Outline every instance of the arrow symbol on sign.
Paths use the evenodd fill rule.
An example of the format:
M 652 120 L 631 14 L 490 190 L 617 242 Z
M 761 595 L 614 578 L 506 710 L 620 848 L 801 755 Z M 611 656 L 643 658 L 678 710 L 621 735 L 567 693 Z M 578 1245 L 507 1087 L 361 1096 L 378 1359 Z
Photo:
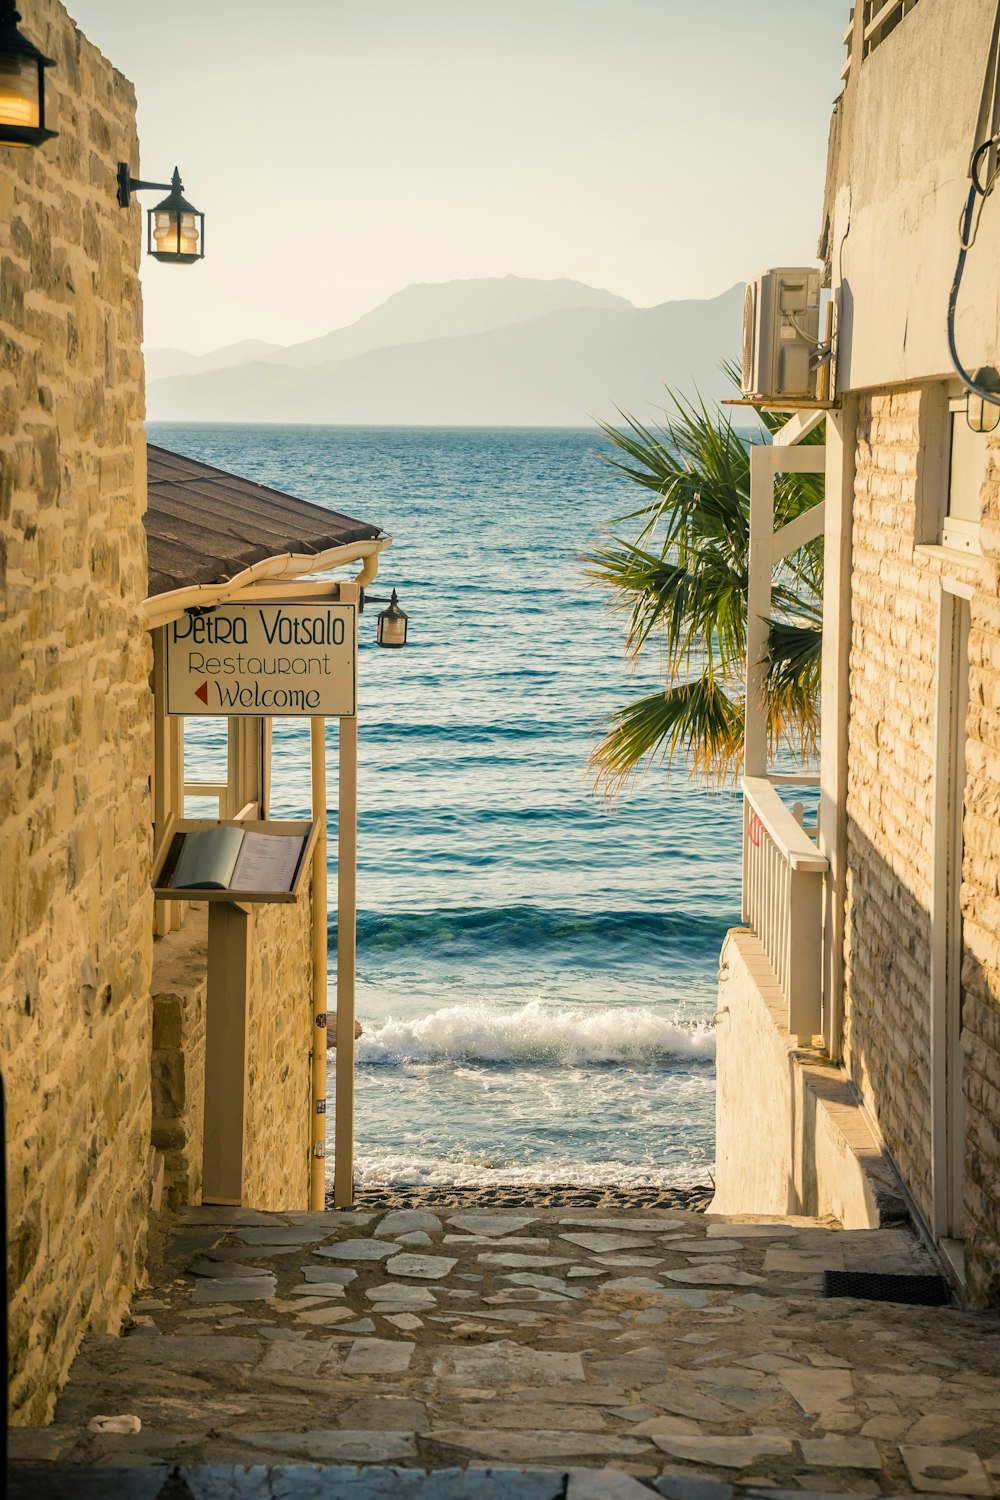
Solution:
M 208 701 L 208 683 L 206 679 L 200 687 L 195 690 L 195 697 L 203 702 L 207 707 Z

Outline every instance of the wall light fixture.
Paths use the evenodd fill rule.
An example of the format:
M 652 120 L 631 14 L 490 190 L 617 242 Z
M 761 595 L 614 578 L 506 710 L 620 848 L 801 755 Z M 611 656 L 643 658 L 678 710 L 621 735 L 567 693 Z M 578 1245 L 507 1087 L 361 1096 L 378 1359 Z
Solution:
M 204 216 L 183 197 L 183 186 L 176 166 L 170 184 L 133 179 L 126 163 L 118 163 L 118 203 L 125 208 L 129 207 L 132 193 L 147 190 L 167 190 L 168 196 L 148 212 L 148 231 L 147 252 L 162 262 L 177 264 L 191 264 L 204 256 Z
M 44 69 L 54 65 L 54 60 L 46 57 L 20 32 L 17 23 L 22 19 L 14 0 L 0 0 L 0 144 L 16 147 L 38 146 L 58 133 L 45 128 L 45 88 Z

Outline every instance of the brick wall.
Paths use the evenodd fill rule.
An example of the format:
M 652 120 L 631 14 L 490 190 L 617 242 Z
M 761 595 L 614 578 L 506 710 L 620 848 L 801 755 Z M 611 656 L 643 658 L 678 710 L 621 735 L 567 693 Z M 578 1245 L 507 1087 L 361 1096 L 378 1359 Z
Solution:
M 994 469 L 984 491 L 984 558 L 980 564 L 915 551 L 915 543 L 932 539 L 919 533 L 921 444 L 929 442 L 926 396 L 913 389 L 869 396 L 860 401 L 853 532 L 851 688 L 848 764 L 844 1051 L 847 1066 L 923 1216 L 932 1223 L 930 976 L 940 574 L 944 568 L 975 589 L 971 604 L 970 677 L 962 898 L 966 1132 L 966 1241 L 970 1301 L 1000 1306 L 1000 610 L 997 564 L 1000 559 L 1000 443 L 991 444 Z
M 151 948 L 148 645 L 137 610 L 145 591 L 143 400 L 138 215 L 121 211 L 115 200 L 115 163 L 137 160 L 133 88 L 77 31 L 57 0 L 34 0 L 24 29 L 57 66 L 47 71 L 52 123 L 60 135 L 40 149 L 0 149 L 0 574 L 5 602 L 0 634 L 0 814 L 4 855 L 0 871 L 0 1043 L 8 1103 L 12 1412 L 15 1423 L 45 1421 L 84 1328 L 114 1329 L 143 1266 L 149 1190 L 149 975 Z

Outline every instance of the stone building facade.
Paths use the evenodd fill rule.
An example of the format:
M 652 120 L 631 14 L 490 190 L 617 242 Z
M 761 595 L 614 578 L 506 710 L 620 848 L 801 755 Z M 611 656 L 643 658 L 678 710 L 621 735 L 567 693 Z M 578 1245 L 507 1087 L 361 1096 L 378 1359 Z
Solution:
M 0 149 L 0 529 L 4 608 L 0 629 L 0 995 L 0 1047 L 7 1098 L 12 1376 L 11 1404 L 14 1421 L 44 1421 L 85 1326 L 115 1328 L 144 1265 L 149 1199 L 149 985 L 152 949 L 149 788 L 150 650 L 138 609 L 145 592 L 143 380 L 137 222 L 115 203 L 115 163 L 138 157 L 132 86 L 80 35 L 56 0 L 32 6 L 32 38 L 57 65 L 47 71 L 56 138 L 38 150 Z
M 154 797 L 166 721 L 158 693 L 149 612 L 147 482 L 140 284 L 141 209 L 116 202 L 116 164 L 140 169 L 133 88 L 77 29 L 59 0 L 34 0 L 23 30 L 56 64 L 47 71 L 47 117 L 57 136 L 39 148 L 0 148 L 0 1055 L 6 1098 L 12 1423 L 44 1424 L 85 1331 L 115 1332 L 144 1273 L 151 1222 L 157 1211 L 200 1199 L 204 1103 L 206 916 L 201 907 L 156 918 L 153 899 Z M 256 906 L 251 917 L 247 1122 L 242 1201 L 264 1209 L 309 1207 L 311 1160 L 311 1056 L 315 1039 L 311 889 L 298 903 Z M 329 553 L 338 564 L 378 553 L 380 530 L 338 517 L 366 542 Z M 302 573 L 317 563 L 317 546 L 293 541 L 310 523 L 299 516 L 299 531 L 278 545 L 279 573 L 303 550 Z M 293 525 L 296 500 L 280 496 L 275 530 Z M 175 813 L 183 813 L 183 765 L 174 765 Z
M 964 1099 L 964 1221 L 962 1227 L 969 1295 L 977 1302 L 1000 1306 L 1000 741 L 1000 513 L 994 466 L 1000 467 L 1000 447 L 983 436 L 987 461 L 982 492 L 981 552 L 972 559 L 936 546 L 921 535 L 922 516 L 935 505 L 922 490 L 930 481 L 921 460 L 922 436 L 933 423 L 933 386 L 926 384 L 866 395 L 859 401 L 854 496 L 845 912 L 844 1062 L 926 1224 L 934 1224 L 933 1079 L 930 990 L 933 944 L 937 696 L 941 666 L 938 639 L 943 574 L 968 592 L 968 713 L 963 725 L 965 784 L 961 875 L 962 969 L 961 1087 Z
M 920 0 L 917 4 L 854 7 L 844 91 L 834 108 L 821 244 L 835 316 L 836 404 L 826 415 L 825 590 L 818 848 L 827 860 L 822 913 L 822 1037 L 790 1037 L 759 933 L 731 933 L 724 954 L 721 991 L 719 1208 L 816 1211 L 841 1201 L 859 1224 L 876 1223 L 904 1199 L 963 1297 L 970 1305 L 1000 1307 L 1000 433 L 981 433 L 950 358 L 945 324 L 972 151 L 999 123 L 993 0 Z M 1000 366 L 1000 210 L 995 195 L 986 200 L 958 303 L 954 333 L 967 370 Z M 732 1118 L 750 1066 L 756 1073 L 755 1097 L 781 1165 L 767 1177 L 754 1160 L 755 1140 Z M 802 412 L 795 421 L 807 425 L 825 414 Z M 859 1162 L 870 1189 L 856 1192 Z

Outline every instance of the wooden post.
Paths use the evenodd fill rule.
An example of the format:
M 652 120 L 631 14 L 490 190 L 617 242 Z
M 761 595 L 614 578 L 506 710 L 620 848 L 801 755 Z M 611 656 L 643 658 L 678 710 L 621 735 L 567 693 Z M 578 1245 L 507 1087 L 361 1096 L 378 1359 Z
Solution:
M 242 1203 L 248 1073 L 247 1062 L 248 980 L 250 953 L 249 910 L 235 902 L 221 901 L 209 903 L 208 964 L 206 1015 L 205 1097 L 202 1202 L 238 1206 Z
M 320 827 L 313 854 L 312 879 L 312 1013 L 313 1017 L 312 1032 L 310 1110 L 310 1169 L 309 1208 L 316 1212 L 325 1207 L 328 986 L 327 812 L 326 762 L 325 739 L 326 720 L 314 717 L 310 722 L 312 780 L 312 814 Z
M 353 1203 L 354 1143 L 355 994 L 356 940 L 356 846 L 358 718 L 340 718 L 338 855 L 337 978 L 335 1133 L 335 1207 L 349 1207 Z

